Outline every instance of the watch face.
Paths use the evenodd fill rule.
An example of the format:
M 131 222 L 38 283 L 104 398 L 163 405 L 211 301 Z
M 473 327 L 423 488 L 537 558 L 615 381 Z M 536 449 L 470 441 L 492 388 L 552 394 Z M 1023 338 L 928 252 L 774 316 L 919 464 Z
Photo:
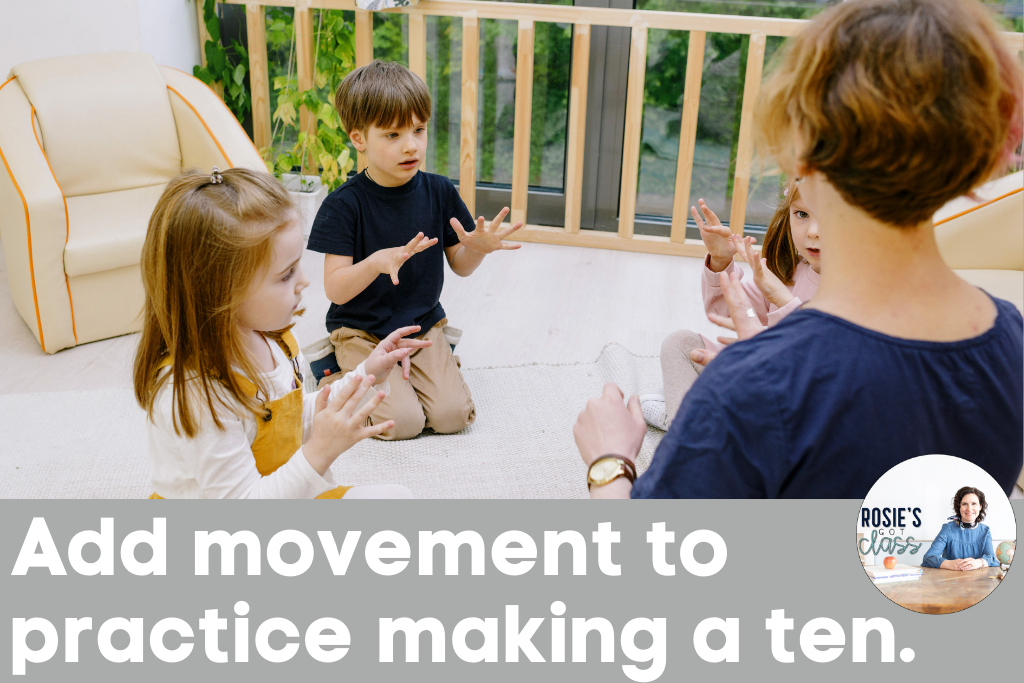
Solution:
M 602 481 L 610 479 L 619 473 L 622 467 L 618 460 L 609 458 L 596 463 L 591 470 L 591 476 L 596 481 Z

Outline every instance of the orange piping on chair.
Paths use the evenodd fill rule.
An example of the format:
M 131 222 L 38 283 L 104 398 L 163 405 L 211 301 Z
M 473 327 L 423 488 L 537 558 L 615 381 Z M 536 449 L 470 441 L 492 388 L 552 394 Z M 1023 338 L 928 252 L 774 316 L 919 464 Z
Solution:
M 13 184 L 21 199 L 24 209 L 26 221 L 27 241 L 28 257 L 30 269 L 30 278 L 32 286 L 33 298 L 41 347 L 46 353 L 44 335 L 42 327 L 37 294 L 32 251 L 31 232 L 29 213 L 27 202 L 17 182 L 14 177 L 6 158 L 0 148 L 0 159 L 3 163 Z M 0 90 L 15 78 L 16 77 L 12 77 L 0 85 Z
M 35 110 L 33 105 L 31 108 L 32 128 L 41 152 L 45 160 L 57 186 L 62 196 L 64 207 L 66 222 L 66 228 L 65 251 L 69 237 L 69 217 L 66 199 L 57 179 L 40 140 L 35 125 Z M 73 333 L 75 340 L 77 346 L 78 343 L 73 304 L 68 276 L 65 271 L 65 278 L 68 295 L 72 321 Z
M 206 130 L 227 162 L 229 167 L 233 167 L 232 161 L 200 114 L 190 102 L 176 90 L 168 84 L 167 88 L 172 92 L 179 96 L 186 105 L 192 110 Z
M 989 205 L 1017 193 L 1024 191 L 1024 188 L 1018 188 L 1000 196 L 987 201 L 936 222 L 933 226 L 937 226 Z
M 232 119 L 242 132 L 246 140 L 249 141 L 257 155 L 262 157 L 258 150 L 235 116 L 230 110 L 219 95 L 207 84 L 184 71 L 169 66 L 165 67 L 179 72 L 197 81 L 209 90 L 229 113 Z

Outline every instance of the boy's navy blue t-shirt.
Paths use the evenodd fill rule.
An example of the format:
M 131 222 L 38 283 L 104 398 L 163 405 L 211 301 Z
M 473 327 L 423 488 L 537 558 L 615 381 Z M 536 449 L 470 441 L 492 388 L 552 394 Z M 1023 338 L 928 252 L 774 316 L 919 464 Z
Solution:
M 362 292 L 345 304 L 331 304 L 326 319 L 328 333 L 342 326 L 362 330 L 382 338 L 401 326 L 420 325 L 423 333 L 446 316 L 439 301 L 444 279 L 444 249 L 460 242 L 449 222 L 452 217 L 457 218 L 466 230 L 474 230 L 474 220 L 451 181 L 446 177 L 419 171 L 409 182 L 397 187 L 381 187 L 368 178 L 364 172 L 356 175 L 326 197 L 314 221 L 307 248 L 322 253 L 353 257 L 353 264 L 361 262 L 377 251 L 406 245 L 421 231 L 427 239 L 438 238 L 438 243 L 406 261 L 398 272 L 399 285 L 393 285 L 389 274 L 381 274 Z
M 942 454 L 960 457 L 984 468 L 1008 494 L 1022 467 L 1024 448 L 1024 320 L 1012 304 L 994 298 L 999 313 L 993 327 L 978 337 L 949 344 L 894 338 L 815 310 L 799 310 L 753 339 L 727 347 L 705 370 L 686 396 L 648 470 L 635 482 L 633 498 L 864 498 L 877 479 L 897 463 L 921 455 Z

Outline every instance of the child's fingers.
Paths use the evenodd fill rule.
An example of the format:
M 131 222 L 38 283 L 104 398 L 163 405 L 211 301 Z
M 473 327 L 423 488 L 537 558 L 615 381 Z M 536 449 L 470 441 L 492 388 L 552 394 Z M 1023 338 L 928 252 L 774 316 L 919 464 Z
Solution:
M 423 239 L 424 235 L 421 231 L 405 246 L 405 251 L 410 252 L 415 249 L 415 248 L 420 242 Z
M 725 346 L 730 345 L 739 340 L 734 337 L 728 337 L 718 336 L 717 341 Z
M 522 245 L 518 243 L 506 244 L 502 243 L 500 247 L 501 250 L 513 250 L 521 248 Z
M 758 253 L 754 251 L 749 241 L 744 238 L 743 244 L 748 263 L 751 267 L 755 277 L 761 277 L 761 261 Z
M 722 316 L 714 313 L 708 313 L 707 316 L 711 322 L 721 327 L 735 331 L 735 325 L 732 319 L 729 317 Z
M 705 230 L 705 224 L 702 218 L 695 207 L 691 205 L 691 214 L 700 230 Z
M 699 199 L 699 205 L 702 213 L 709 224 L 716 225 L 720 225 L 720 221 L 717 216 L 706 204 L 703 199 Z
M 706 367 L 717 355 L 717 352 L 706 349 L 696 349 L 690 352 L 690 357 L 693 362 Z
M 395 423 L 392 419 L 386 422 L 362 428 L 359 434 L 360 440 L 375 437 L 380 435 L 394 427 Z
M 414 253 L 419 253 L 427 249 L 432 246 L 438 242 L 437 238 L 432 238 L 432 239 L 422 242 L 415 248 Z
M 464 238 L 469 237 L 465 230 L 461 224 L 457 219 L 453 217 L 450 221 L 452 227 L 460 238 Z
M 407 348 L 411 349 L 418 348 L 426 348 L 432 345 L 432 341 L 419 339 L 400 339 L 396 345 L 399 348 Z
M 339 412 L 346 418 L 350 417 L 355 411 L 360 401 L 372 385 L 374 381 L 374 375 L 367 375 L 360 383 L 347 401 L 340 407 Z
M 385 393 L 382 391 L 377 391 L 366 403 L 352 414 L 352 420 L 357 424 L 361 424 L 367 420 L 374 410 L 385 398 Z
M 498 234 L 499 239 L 505 239 L 511 234 L 522 228 L 524 224 L 522 222 L 518 222 L 515 224 Z
M 356 375 L 338 390 L 333 389 L 334 385 L 331 385 L 331 399 L 328 404 L 331 409 L 336 411 L 341 409 L 361 384 L 363 379 Z
M 499 213 L 492 221 L 490 225 L 491 230 L 496 230 L 502 223 L 505 217 L 509 212 L 509 207 L 504 207 Z
M 327 385 L 318 392 L 315 404 L 315 410 L 314 414 L 317 414 L 327 407 L 331 391 L 331 385 Z
M 401 347 L 400 343 L 403 337 L 417 332 L 421 329 L 420 326 L 408 326 L 406 327 L 398 328 L 384 338 L 380 343 L 384 345 L 389 345 L 397 347 Z
M 404 380 L 408 381 L 410 376 L 411 360 L 408 355 L 401 359 L 402 374 Z

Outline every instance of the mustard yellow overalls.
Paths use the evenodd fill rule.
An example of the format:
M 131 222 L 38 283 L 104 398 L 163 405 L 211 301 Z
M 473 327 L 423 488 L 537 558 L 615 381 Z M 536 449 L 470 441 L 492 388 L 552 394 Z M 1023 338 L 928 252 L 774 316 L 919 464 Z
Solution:
M 263 476 L 268 476 L 289 460 L 302 444 L 303 430 L 303 387 L 297 359 L 299 350 L 297 341 L 288 330 L 283 335 L 279 344 L 293 366 L 296 388 L 284 396 L 263 405 L 267 412 L 265 418 L 258 420 L 256 437 L 251 447 L 259 473 Z M 352 486 L 340 486 L 320 494 L 316 499 L 341 499 Z M 239 374 L 237 380 L 245 392 L 254 397 L 258 396 L 258 386 Z M 149 499 L 163 499 L 156 492 Z M 171 365 L 170 359 L 165 359 L 161 365 Z

